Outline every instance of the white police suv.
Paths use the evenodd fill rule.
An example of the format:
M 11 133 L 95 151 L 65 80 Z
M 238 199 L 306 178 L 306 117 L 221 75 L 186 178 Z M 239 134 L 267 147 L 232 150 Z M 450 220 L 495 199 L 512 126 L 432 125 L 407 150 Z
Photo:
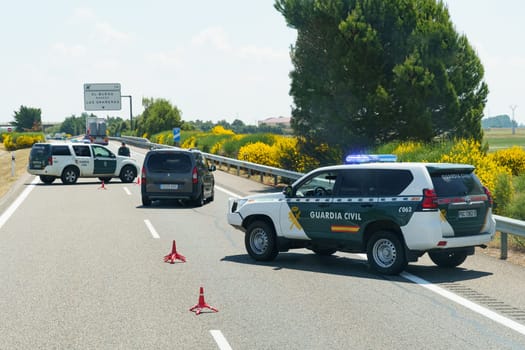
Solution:
M 389 155 L 348 157 L 347 164 L 319 168 L 305 175 L 281 193 L 258 195 L 237 199 L 229 198 L 228 223 L 245 233 L 245 247 L 251 257 L 259 261 L 269 261 L 274 259 L 278 253 L 297 248 L 307 248 L 320 255 L 330 255 L 338 251 L 356 253 L 366 252 L 370 266 L 381 274 L 398 274 L 409 264 L 427 252 L 435 264 L 441 267 L 455 267 L 463 263 L 468 255 L 472 255 L 476 246 L 484 247 L 495 235 L 495 221 L 492 216 L 492 200 L 490 192 L 483 186 L 475 175 L 473 166 L 461 164 L 392 162 L 396 158 Z
M 27 171 L 33 175 L 39 175 L 41 180 L 46 184 L 52 183 L 55 179 L 60 178 L 64 184 L 72 184 L 76 183 L 79 177 L 97 177 L 101 180 L 107 183 L 113 178 L 119 177 L 122 182 L 129 183 L 133 181 L 137 176 L 139 167 L 137 163 L 134 159 L 127 157 L 115 155 L 111 150 L 103 146 L 94 144 L 77 144 L 63 143 L 59 144 L 41 143 L 36 143 L 32 147 L 29 157 Z

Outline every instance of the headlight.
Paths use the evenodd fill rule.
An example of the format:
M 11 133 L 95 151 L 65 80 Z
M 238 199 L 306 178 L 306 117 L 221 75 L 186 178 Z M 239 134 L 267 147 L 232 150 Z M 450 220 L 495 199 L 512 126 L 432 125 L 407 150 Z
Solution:
M 239 209 L 247 203 L 248 199 L 238 199 L 240 200 L 236 201 L 237 206 L 236 207 L 237 211 Z

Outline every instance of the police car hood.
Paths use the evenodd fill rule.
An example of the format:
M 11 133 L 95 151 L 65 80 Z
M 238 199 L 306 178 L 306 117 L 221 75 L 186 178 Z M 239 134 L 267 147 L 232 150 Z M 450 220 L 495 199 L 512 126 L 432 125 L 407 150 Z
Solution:
M 241 199 L 246 199 L 260 202 L 267 201 L 272 201 L 278 199 L 284 199 L 285 197 L 284 193 L 280 192 L 274 192 L 276 193 L 261 194 L 244 197 Z

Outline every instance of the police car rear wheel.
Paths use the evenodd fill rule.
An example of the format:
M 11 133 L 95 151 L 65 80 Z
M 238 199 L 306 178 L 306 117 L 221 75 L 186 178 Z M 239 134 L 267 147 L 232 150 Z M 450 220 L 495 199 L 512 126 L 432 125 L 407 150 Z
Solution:
M 438 266 L 444 268 L 451 268 L 456 267 L 460 265 L 465 261 L 467 257 L 467 253 L 459 251 L 452 252 L 448 252 L 430 252 L 428 253 L 431 260 Z
M 56 177 L 52 176 L 40 175 L 40 179 L 43 183 L 48 184 L 50 184 L 54 182 L 55 178 Z
M 373 234 L 368 242 L 367 249 L 367 257 L 370 264 L 373 269 L 383 274 L 389 274 L 387 275 L 397 274 L 404 270 L 407 265 L 405 254 L 402 244 L 398 237 L 394 233 L 381 231 Z
M 278 252 L 276 244 L 276 236 L 273 227 L 264 221 L 256 221 L 249 226 L 245 236 L 245 244 L 247 251 L 252 258 L 258 261 L 271 261 L 277 256 Z

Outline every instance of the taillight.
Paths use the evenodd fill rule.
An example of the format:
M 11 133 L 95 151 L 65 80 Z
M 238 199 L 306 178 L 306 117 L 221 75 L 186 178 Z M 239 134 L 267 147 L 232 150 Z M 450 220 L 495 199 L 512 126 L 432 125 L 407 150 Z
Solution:
M 141 174 L 141 184 L 147 185 L 146 184 L 146 172 L 144 167 L 142 167 Z
M 53 158 L 52 157 L 48 157 L 48 165 L 53 165 Z
M 423 191 L 423 195 L 422 208 L 425 209 L 437 209 L 438 207 L 438 199 L 435 190 L 431 189 L 424 189 Z
M 192 173 L 192 182 L 193 184 L 197 184 L 198 182 L 198 176 L 197 167 L 194 167 Z
M 483 186 L 484 191 L 488 198 L 490 205 L 493 206 L 493 198 L 490 191 L 487 187 Z

